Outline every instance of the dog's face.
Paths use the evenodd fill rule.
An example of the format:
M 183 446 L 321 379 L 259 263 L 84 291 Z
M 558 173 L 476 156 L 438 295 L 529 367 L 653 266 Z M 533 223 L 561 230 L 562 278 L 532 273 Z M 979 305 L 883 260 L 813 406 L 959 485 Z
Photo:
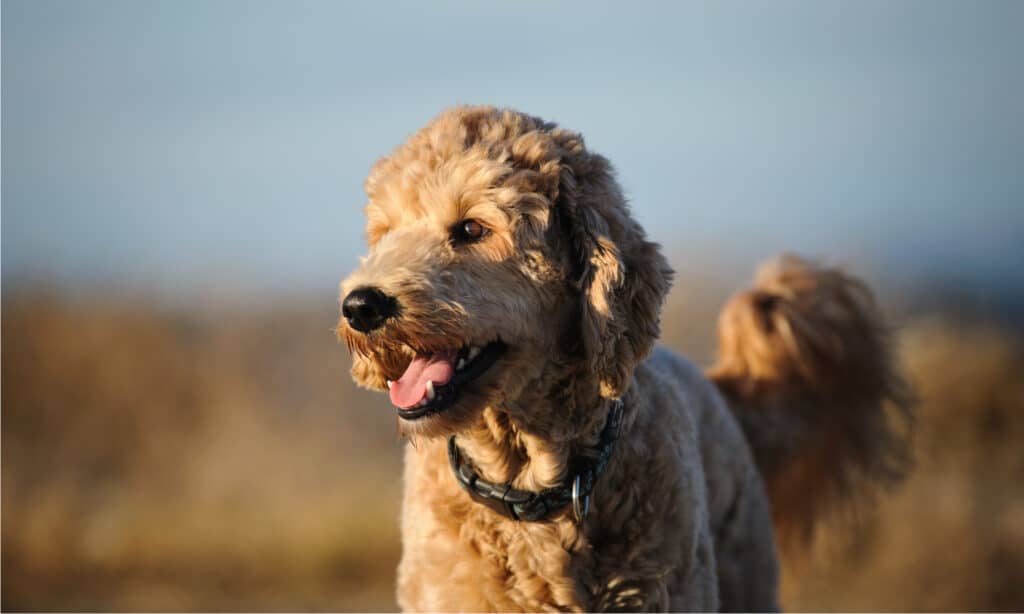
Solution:
M 354 354 L 353 378 L 364 387 L 388 391 L 406 434 L 438 435 L 462 429 L 489 404 L 528 413 L 531 399 L 569 397 L 590 386 L 595 397 L 621 395 L 638 360 L 647 353 L 657 334 L 658 312 L 672 274 L 656 249 L 630 217 L 604 158 L 586 152 L 579 136 L 523 114 L 486 108 L 456 108 L 445 113 L 376 165 L 366 181 L 369 253 L 341 287 L 342 317 L 337 330 Z M 551 427 L 558 424 L 558 416 L 523 416 Z

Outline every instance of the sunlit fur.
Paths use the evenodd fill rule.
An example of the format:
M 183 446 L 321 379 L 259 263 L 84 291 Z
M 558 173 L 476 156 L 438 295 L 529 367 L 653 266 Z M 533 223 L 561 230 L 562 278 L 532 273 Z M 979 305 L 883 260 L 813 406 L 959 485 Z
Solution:
M 478 345 L 500 338 L 510 349 L 446 411 L 417 421 L 398 421 L 407 438 L 402 559 L 398 574 L 398 599 L 403 609 L 436 611 L 653 610 L 774 609 L 776 605 L 777 566 L 769 505 L 751 451 L 764 449 L 757 439 L 750 446 L 716 386 L 693 365 L 665 350 L 651 351 L 659 332 L 659 313 L 673 276 L 665 259 L 631 216 L 606 159 L 585 149 L 582 137 L 529 115 L 488 107 L 456 107 L 445 112 L 374 166 L 366 182 L 369 253 L 341 287 L 342 297 L 359 286 L 374 286 L 396 298 L 400 311 L 376 331 L 360 333 L 341 320 L 337 331 L 353 353 L 353 378 L 364 387 L 386 391 L 386 380 L 399 378 L 415 352 Z M 764 410 L 799 425 L 811 400 L 842 404 L 844 390 L 861 413 L 821 406 L 815 410 L 850 418 L 824 434 L 842 436 L 848 427 L 859 444 L 837 451 L 842 455 L 880 455 L 895 451 L 895 443 L 873 447 L 860 444 L 886 432 L 875 407 L 897 384 L 874 309 L 857 281 L 834 272 L 805 268 L 788 278 L 768 275 L 792 326 L 785 331 L 749 325 L 742 297 L 724 315 L 722 361 L 713 376 L 742 414 Z M 624 427 L 608 468 L 596 486 L 588 517 L 578 526 L 565 509 L 546 522 L 519 524 L 471 500 L 452 477 L 445 451 L 446 436 L 453 433 L 485 479 L 535 491 L 564 482 L 573 450 L 595 444 L 606 416 L 609 398 L 625 400 Z M 849 478 L 773 470 L 768 479 L 773 493 L 821 485 L 845 492 Z M 451 227 L 470 218 L 490 231 L 477 243 L 460 244 L 450 241 Z M 827 339 L 829 368 L 816 365 L 803 340 Z M 854 465 L 870 473 L 877 464 L 869 460 L 832 464 L 845 476 Z M 805 512 L 792 496 L 793 516 L 806 525 L 821 505 Z M 852 366 L 865 387 L 851 392 L 842 372 Z M 846 351 L 851 321 L 871 324 L 857 329 L 856 351 Z M 818 451 L 814 427 L 793 445 Z M 788 449 L 778 466 L 799 466 L 802 451 Z M 819 396 L 807 396 L 807 379 L 825 374 Z M 825 301 L 797 300 L 810 288 Z M 769 350 L 778 343 L 796 344 L 790 353 Z M 846 311 L 834 315 L 831 298 Z M 771 436 L 753 427 L 753 437 Z

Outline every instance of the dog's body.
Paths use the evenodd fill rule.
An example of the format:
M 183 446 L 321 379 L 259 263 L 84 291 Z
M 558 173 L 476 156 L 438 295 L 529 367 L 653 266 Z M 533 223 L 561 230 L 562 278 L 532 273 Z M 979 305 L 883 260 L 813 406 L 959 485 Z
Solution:
M 412 440 L 407 449 L 398 600 L 406 611 L 776 610 L 776 539 L 783 546 L 806 539 L 824 509 L 899 476 L 904 444 L 890 418 L 905 414 L 906 396 L 870 294 L 858 280 L 790 257 L 763 271 L 756 289 L 735 297 L 723 313 L 719 363 L 707 375 L 665 349 L 650 354 L 672 270 L 630 216 L 608 163 L 585 149 L 579 136 L 523 114 L 489 108 L 457 108 L 445 113 L 376 166 L 367 181 L 370 255 L 343 285 L 344 318 L 338 330 L 354 353 L 353 375 L 365 387 L 389 390 L 403 431 Z M 578 460 L 599 445 L 615 399 L 622 399 L 622 421 L 607 463 L 590 493 L 589 513 L 581 514 L 571 504 L 536 520 L 517 520 L 461 488 L 450 462 L 448 437 L 471 460 L 480 480 L 503 485 L 505 493 L 542 491 L 571 483 Z M 904 413 L 889 414 L 884 403 L 893 401 Z
M 661 348 L 636 370 L 635 382 L 624 398 L 630 414 L 609 468 L 596 491 L 585 524 L 577 525 L 570 513 L 545 523 L 519 523 L 470 500 L 453 479 L 443 439 L 406 448 L 406 490 L 402 519 L 404 554 L 399 570 L 399 593 L 403 609 L 423 611 L 541 611 L 547 609 L 598 611 L 616 610 L 709 611 L 722 606 L 736 610 L 759 611 L 775 609 L 776 562 L 766 495 L 743 436 L 713 385 L 691 364 Z

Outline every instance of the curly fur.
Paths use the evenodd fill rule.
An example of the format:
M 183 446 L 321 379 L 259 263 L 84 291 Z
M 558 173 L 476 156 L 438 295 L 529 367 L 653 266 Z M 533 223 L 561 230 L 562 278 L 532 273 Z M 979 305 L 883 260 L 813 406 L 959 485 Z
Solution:
M 763 464 L 779 527 L 808 526 L 828 499 L 855 492 L 863 477 L 894 477 L 901 448 L 879 409 L 884 398 L 903 399 L 875 308 L 860 281 L 787 259 L 776 274 L 765 274 L 759 291 L 736 298 L 722 315 L 722 361 L 711 371 L 714 383 L 683 359 L 653 345 L 659 333 L 659 313 L 673 276 L 667 262 L 631 215 L 606 159 L 587 150 L 579 135 L 523 113 L 486 107 L 459 107 L 448 110 L 374 166 L 366 182 L 369 254 L 341 287 L 342 295 L 369 284 L 396 298 L 400 313 L 369 334 L 356 331 L 342 318 L 337 331 L 353 352 L 353 378 L 364 387 L 384 391 L 386 380 L 398 378 L 415 354 L 503 339 L 510 349 L 448 411 L 399 425 L 407 437 L 402 558 L 398 574 L 398 600 L 404 610 L 463 611 L 776 609 L 777 564 L 768 497 L 754 458 Z M 444 439 L 453 433 L 484 479 L 535 491 L 563 482 L 573 451 L 594 445 L 612 397 L 625 400 L 624 426 L 611 461 L 596 487 L 587 519 L 578 525 L 567 509 L 544 523 L 517 523 L 470 499 L 450 475 Z M 475 218 L 491 232 L 477 244 L 457 246 L 448 239 L 451 227 L 462 220 Z M 806 503 L 792 493 L 821 486 L 824 494 Z M 797 435 L 777 441 L 776 426 L 791 428 Z M 749 428 L 745 437 L 725 398 Z M 838 457 L 820 463 L 829 451 Z

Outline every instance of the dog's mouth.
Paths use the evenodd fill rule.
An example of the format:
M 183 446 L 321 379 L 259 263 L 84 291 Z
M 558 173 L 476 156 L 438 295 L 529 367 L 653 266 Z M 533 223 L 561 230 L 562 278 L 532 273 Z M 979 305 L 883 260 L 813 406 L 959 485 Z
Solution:
M 466 345 L 461 348 L 417 353 L 398 380 L 388 382 L 390 400 L 397 410 L 398 416 L 406 420 L 416 420 L 442 411 L 452 406 L 458 398 L 460 392 L 485 373 L 501 356 L 508 348 L 500 339 L 481 346 Z

